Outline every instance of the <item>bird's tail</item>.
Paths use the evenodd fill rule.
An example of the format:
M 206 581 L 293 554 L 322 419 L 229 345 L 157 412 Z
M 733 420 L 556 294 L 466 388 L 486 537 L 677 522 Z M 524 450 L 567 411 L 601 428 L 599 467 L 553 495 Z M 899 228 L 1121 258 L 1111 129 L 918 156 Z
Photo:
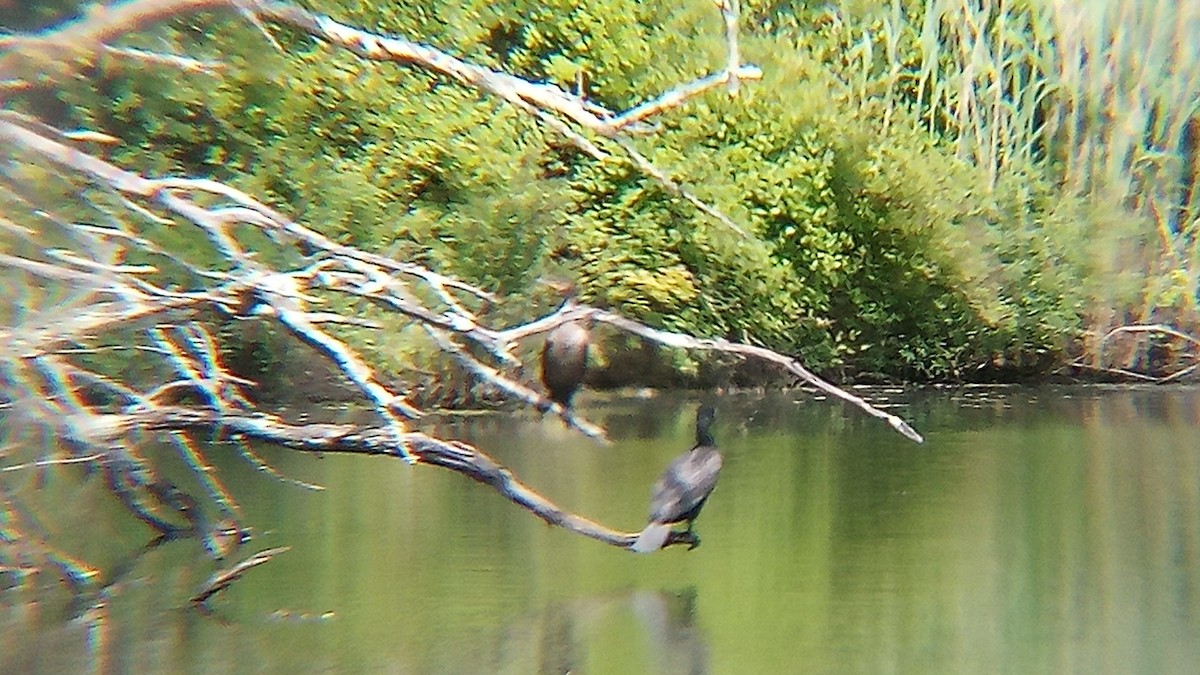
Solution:
M 667 540 L 671 529 L 669 524 L 654 522 L 650 522 L 639 535 L 631 547 L 631 550 L 638 553 L 648 553 L 661 549 Z

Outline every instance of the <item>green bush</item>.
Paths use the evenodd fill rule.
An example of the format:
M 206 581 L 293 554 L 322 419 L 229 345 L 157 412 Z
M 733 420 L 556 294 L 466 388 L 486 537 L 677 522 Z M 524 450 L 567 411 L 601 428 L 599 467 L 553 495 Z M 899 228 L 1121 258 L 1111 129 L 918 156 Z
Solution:
M 515 298 L 529 295 L 533 278 L 551 269 L 579 277 L 584 298 L 666 328 L 761 343 L 799 356 L 818 369 L 916 379 L 971 378 L 1040 372 L 1063 361 L 1106 282 L 1119 272 L 1104 247 L 1124 250 L 1137 236 L 1094 237 L 1105 212 L 1080 195 L 1065 194 L 1055 177 L 1053 155 L 1013 136 L 988 156 L 964 149 L 965 130 L 946 114 L 948 87 L 929 82 L 950 82 L 955 42 L 931 52 L 926 3 L 908 0 L 879 9 L 876 3 L 745 3 L 743 54 L 766 73 L 735 99 L 718 90 L 656 118 L 657 133 L 634 140 L 639 150 L 695 194 L 741 223 L 747 237 L 710 218 L 620 160 L 598 163 L 508 105 L 417 69 L 363 61 L 284 30 L 272 30 L 288 53 L 271 52 L 257 30 L 227 16 L 190 18 L 131 41 L 149 49 L 167 42 L 196 57 L 220 59 L 227 67 L 217 76 L 150 69 L 105 57 L 90 66 L 91 85 L 56 82 L 59 117 L 126 139 L 111 158 L 146 172 L 212 175 L 263 197 L 339 240 L 422 262 Z M 486 66 L 584 91 L 591 100 L 617 111 L 723 65 L 722 26 L 710 3 L 528 1 L 403 3 L 325 0 L 311 5 L 347 23 L 419 39 Z M 1152 293 L 1188 305 L 1192 277 L 1167 274 Z M 1118 294 L 1125 299 L 1152 292 L 1133 285 Z M 517 303 L 500 303 L 505 317 L 519 318 Z M 378 345 L 381 354 L 405 351 L 396 345 Z

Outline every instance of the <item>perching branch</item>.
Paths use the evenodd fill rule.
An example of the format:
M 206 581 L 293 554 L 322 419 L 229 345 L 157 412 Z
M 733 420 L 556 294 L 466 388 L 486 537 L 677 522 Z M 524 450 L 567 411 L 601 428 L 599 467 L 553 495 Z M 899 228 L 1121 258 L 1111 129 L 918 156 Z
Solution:
M 862 399 L 820 378 L 804 367 L 798 360 L 766 348 L 717 338 L 698 338 L 687 334 L 670 332 L 650 327 L 628 318 L 589 306 L 574 304 L 533 322 L 512 328 L 497 334 L 495 339 L 501 342 L 513 342 L 537 333 L 548 331 L 564 323 L 575 321 L 594 321 L 607 324 L 665 346 L 698 351 L 713 351 L 734 354 L 744 358 L 754 358 L 778 364 L 807 383 L 829 394 L 854 405 L 870 415 L 885 421 L 898 432 L 917 443 L 923 443 L 923 437 L 901 418 L 873 406 Z
M 176 431 L 182 430 L 219 431 L 224 435 L 258 440 L 304 452 L 365 454 L 405 457 L 405 452 L 419 463 L 447 468 L 493 488 L 502 496 L 532 513 L 547 523 L 619 548 L 629 548 L 637 536 L 638 532 L 621 532 L 565 510 L 525 484 L 487 454 L 468 444 L 456 441 L 446 441 L 413 431 L 397 439 L 385 428 L 335 424 L 292 425 L 267 415 L 225 415 L 212 411 L 171 407 L 158 407 L 105 416 L 105 426 L 114 429 Z M 696 544 L 695 536 L 679 531 L 669 537 L 668 544 Z

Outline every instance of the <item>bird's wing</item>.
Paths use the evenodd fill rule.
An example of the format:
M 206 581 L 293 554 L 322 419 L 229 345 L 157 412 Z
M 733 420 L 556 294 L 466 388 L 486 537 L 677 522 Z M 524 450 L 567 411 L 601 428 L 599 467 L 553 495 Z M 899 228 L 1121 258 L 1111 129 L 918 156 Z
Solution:
M 693 450 L 690 454 L 689 461 L 680 466 L 681 480 L 691 488 L 691 492 L 696 495 L 695 501 L 705 498 L 715 487 L 723 462 L 722 455 L 713 447 L 700 447 Z
M 705 500 L 714 488 L 723 462 L 721 455 L 715 448 L 701 446 L 675 459 L 655 484 L 652 492 L 650 520 L 658 522 L 678 522 Z
M 654 522 L 675 522 L 687 510 L 681 508 L 681 498 L 687 488 L 677 483 L 672 469 L 679 460 L 675 461 L 654 484 L 651 495 L 649 521 Z

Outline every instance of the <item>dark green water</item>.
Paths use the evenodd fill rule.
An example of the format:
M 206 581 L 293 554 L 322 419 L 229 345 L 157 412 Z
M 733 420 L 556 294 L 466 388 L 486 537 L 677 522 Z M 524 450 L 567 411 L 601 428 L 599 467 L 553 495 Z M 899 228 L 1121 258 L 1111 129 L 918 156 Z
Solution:
M 49 540 L 113 576 L 101 622 L 75 619 L 63 591 L 0 590 L 0 672 L 84 672 L 703 673 L 859 672 L 1196 673 L 1200 657 L 1200 389 L 962 389 L 909 395 L 872 391 L 927 435 L 926 445 L 917 446 L 854 410 L 804 395 L 719 397 L 716 436 L 727 460 L 720 483 L 697 524 L 704 545 L 639 557 L 547 526 L 486 488 L 438 468 L 405 466 L 382 458 L 304 455 L 263 448 L 263 456 L 290 476 L 324 485 L 324 492 L 309 492 L 264 476 L 226 450 L 208 451 L 256 532 L 241 554 L 276 546 L 292 548 L 216 597 L 211 618 L 186 608 L 186 599 L 215 569 L 194 540 L 141 549 L 149 534 L 115 508 L 94 482 L 65 471 L 51 475 L 31 499 L 59 511 L 42 517 Z M 584 412 L 607 426 L 616 444 L 604 449 L 529 416 L 493 415 L 448 422 L 442 432 L 481 444 L 528 483 L 563 506 L 617 528 L 637 529 L 644 519 L 649 486 L 671 457 L 688 448 L 696 399 L 670 397 L 585 405 Z

